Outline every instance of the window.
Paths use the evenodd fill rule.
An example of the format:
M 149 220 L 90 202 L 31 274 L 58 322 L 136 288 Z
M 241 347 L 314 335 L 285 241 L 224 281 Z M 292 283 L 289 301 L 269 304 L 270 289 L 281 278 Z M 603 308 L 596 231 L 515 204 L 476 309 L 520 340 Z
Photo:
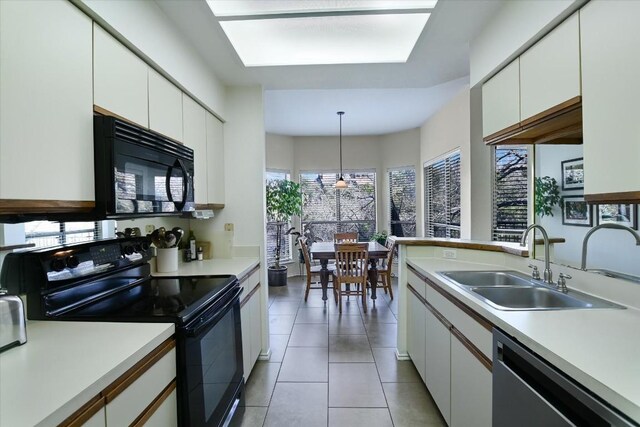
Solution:
M 460 152 L 458 150 L 446 156 L 426 164 L 424 168 L 425 184 L 425 237 L 460 238 Z
M 369 241 L 374 234 L 376 226 L 375 172 L 364 171 L 344 172 L 344 178 L 347 182 L 349 187 L 344 190 L 335 190 L 335 183 L 340 176 L 335 173 L 308 172 L 300 174 L 300 180 L 303 196 L 303 206 L 302 227 L 306 236 L 313 240 L 332 241 L 335 233 L 340 232 L 357 232 L 359 241 Z
M 276 237 L 277 223 L 271 218 L 267 218 L 266 231 L 266 249 L 268 265 L 272 265 L 275 261 L 275 252 L 277 240 Z M 291 235 L 284 235 L 284 232 L 288 230 L 292 225 L 289 223 L 283 227 L 283 234 L 281 237 L 281 263 L 291 261 L 292 257 L 291 252 Z M 288 180 L 290 179 L 290 173 L 286 171 L 268 170 L 266 173 L 266 182 Z
M 416 183 L 415 168 L 405 168 L 389 170 L 390 210 L 390 234 L 399 237 L 416 237 Z
M 102 235 L 100 222 L 63 222 L 63 223 L 44 221 L 33 221 L 24 224 L 25 228 L 25 239 L 26 243 L 33 243 L 38 247 L 45 247 L 96 240 Z
M 528 176 L 527 168 L 528 158 L 526 148 L 518 147 L 495 147 L 494 156 L 495 175 L 493 189 L 493 214 L 492 239 L 498 241 L 519 241 L 522 233 L 527 228 L 527 214 Z

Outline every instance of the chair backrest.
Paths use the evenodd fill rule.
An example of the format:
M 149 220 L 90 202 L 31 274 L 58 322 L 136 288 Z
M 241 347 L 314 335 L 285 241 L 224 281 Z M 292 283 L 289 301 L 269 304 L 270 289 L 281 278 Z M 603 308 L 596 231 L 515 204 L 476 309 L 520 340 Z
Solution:
M 301 247 L 302 251 L 305 262 L 305 266 L 307 275 L 311 275 L 311 265 L 310 256 L 307 244 L 307 238 L 302 238 L 299 240 Z
M 357 241 L 357 233 L 355 232 L 347 232 L 343 233 L 335 233 L 334 236 L 334 243 L 356 243 Z
M 385 246 L 389 251 L 385 260 L 385 266 L 389 267 L 390 268 L 392 266 L 394 254 L 395 252 L 396 244 L 395 240 L 387 239 L 385 243 Z
M 368 272 L 368 263 L 369 259 L 368 248 L 368 243 L 337 243 L 335 247 L 336 273 L 338 279 L 346 278 L 352 283 L 358 282 L 362 283 L 366 283 Z

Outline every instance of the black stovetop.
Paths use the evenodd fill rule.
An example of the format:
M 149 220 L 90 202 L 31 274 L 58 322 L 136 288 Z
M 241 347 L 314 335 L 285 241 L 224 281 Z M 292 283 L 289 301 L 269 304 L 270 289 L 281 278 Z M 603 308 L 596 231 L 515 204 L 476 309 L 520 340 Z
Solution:
M 94 298 L 89 302 L 55 316 L 60 320 L 113 321 L 155 322 L 172 322 L 180 324 L 186 324 L 195 316 L 210 307 L 236 284 L 235 276 L 227 275 L 219 276 L 197 276 L 150 278 L 142 281 L 132 286 L 128 286 L 124 283 L 119 284 L 120 290 L 106 295 Z M 121 281 L 126 279 L 112 279 Z

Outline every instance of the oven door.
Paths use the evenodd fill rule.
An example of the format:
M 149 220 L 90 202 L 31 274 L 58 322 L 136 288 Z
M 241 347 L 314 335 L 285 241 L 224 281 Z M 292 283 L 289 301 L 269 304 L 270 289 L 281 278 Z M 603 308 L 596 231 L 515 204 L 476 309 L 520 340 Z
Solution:
M 228 424 L 240 402 L 243 386 L 243 368 L 239 296 L 241 292 L 241 288 L 233 287 L 212 307 L 196 319 L 178 330 L 179 345 L 178 364 L 179 409 L 181 425 L 193 427 L 216 427 Z

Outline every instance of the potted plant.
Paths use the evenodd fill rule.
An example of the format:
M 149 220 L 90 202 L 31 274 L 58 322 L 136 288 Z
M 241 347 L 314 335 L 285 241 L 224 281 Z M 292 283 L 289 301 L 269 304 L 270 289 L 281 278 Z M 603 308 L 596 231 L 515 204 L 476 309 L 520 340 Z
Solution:
M 556 179 L 548 176 L 535 178 L 534 205 L 535 214 L 541 218 L 546 215 L 553 216 L 552 208 L 561 202 L 561 198 L 558 185 Z
M 380 245 L 385 245 L 388 235 L 387 231 L 385 230 L 384 230 L 380 232 L 376 232 L 372 237 L 371 240 L 373 241 L 377 241 Z
M 268 267 L 268 282 L 269 286 L 283 286 L 287 284 L 287 266 L 280 265 L 281 251 L 281 244 L 284 226 L 291 220 L 292 215 L 301 215 L 302 195 L 299 184 L 289 180 L 275 180 L 267 183 L 266 190 L 266 199 L 267 215 L 270 220 L 276 223 L 276 246 L 274 252 L 275 255 L 274 264 Z M 293 233 L 294 228 L 292 227 L 283 233 L 285 236 Z

